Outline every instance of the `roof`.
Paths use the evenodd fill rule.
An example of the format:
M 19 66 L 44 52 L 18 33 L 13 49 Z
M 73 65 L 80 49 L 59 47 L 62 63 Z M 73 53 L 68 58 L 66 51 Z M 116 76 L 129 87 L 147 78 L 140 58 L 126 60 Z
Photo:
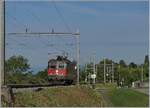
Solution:
M 64 61 L 68 63 L 72 62 L 68 59 L 66 58 L 68 57 L 59 56 L 58 55 L 56 59 L 51 59 L 47 62 L 49 63 L 50 62 L 63 61 Z

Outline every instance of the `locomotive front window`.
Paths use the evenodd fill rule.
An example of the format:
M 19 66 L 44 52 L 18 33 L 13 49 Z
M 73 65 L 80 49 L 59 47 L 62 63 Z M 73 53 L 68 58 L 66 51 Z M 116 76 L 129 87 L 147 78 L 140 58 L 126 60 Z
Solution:
M 64 68 L 64 65 L 59 65 L 59 68 L 62 69 Z
M 65 67 L 65 63 L 59 63 L 59 69 L 64 69 Z
M 55 69 L 56 69 L 56 65 L 51 65 L 50 68 Z

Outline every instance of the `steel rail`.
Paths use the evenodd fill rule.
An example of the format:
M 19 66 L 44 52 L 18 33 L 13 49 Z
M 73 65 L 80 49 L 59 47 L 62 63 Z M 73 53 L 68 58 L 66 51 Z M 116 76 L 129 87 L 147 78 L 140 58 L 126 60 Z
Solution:
M 27 88 L 40 87 L 46 87 L 55 86 L 59 86 L 63 84 L 59 84 L 55 83 L 57 84 L 8 84 L 5 86 L 12 88 Z

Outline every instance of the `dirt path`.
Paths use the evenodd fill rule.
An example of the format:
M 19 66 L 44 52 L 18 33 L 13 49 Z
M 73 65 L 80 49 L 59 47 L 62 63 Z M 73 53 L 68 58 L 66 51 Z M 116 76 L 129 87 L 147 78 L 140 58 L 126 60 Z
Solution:
M 110 100 L 108 96 L 108 94 L 110 90 L 111 89 L 99 89 L 96 91 L 100 92 L 100 93 L 102 97 L 104 102 L 104 106 L 107 107 L 112 107 L 113 105 Z

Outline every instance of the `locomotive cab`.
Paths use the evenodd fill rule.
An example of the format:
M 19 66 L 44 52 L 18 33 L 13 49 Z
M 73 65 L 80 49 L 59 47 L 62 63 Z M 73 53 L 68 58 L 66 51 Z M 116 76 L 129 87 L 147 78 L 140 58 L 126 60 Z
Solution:
M 56 61 L 54 62 L 50 62 L 48 68 L 48 75 L 52 75 L 53 76 L 57 75 L 62 76 L 66 76 L 66 68 L 67 64 L 64 62 L 60 61 Z
M 59 56 L 58 55 L 57 59 L 53 59 L 49 60 L 48 65 L 48 80 L 51 81 L 59 81 L 67 83 L 72 83 L 74 80 L 76 76 L 76 72 L 73 67 L 75 66 L 66 58 Z

